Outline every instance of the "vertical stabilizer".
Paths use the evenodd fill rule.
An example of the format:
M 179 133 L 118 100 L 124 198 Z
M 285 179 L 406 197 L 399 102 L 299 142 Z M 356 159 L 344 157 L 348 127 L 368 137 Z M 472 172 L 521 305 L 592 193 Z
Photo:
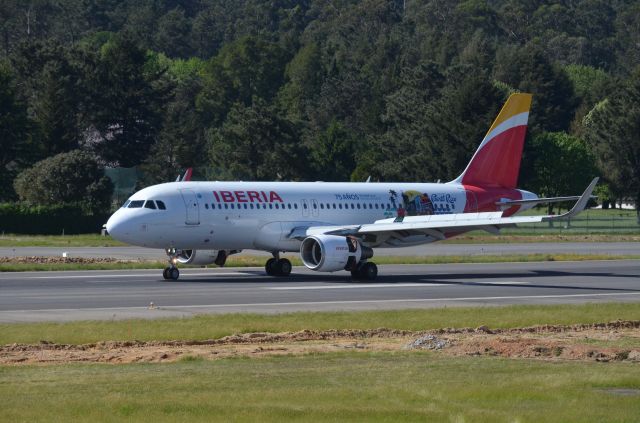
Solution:
M 525 138 L 532 95 L 524 93 L 517 93 L 510 96 L 492 125 L 463 173 L 453 182 L 468 185 L 488 187 L 516 188 L 524 142 Z

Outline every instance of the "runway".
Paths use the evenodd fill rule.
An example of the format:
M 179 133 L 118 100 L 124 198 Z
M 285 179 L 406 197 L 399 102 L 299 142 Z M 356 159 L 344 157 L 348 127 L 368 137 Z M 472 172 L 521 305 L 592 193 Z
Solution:
M 457 244 L 437 243 L 401 248 L 375 248 L 375 256 L 439 256 L 446 255 L 467 256 L 517 254 L 598 254 L 621 255 L 640 255 L 640 242 L 557 242 L 549 243 L 542 242 L 538 243 L 496 243 L 474 244 Z M 14 248 L 6 247 L 0 248 L 0 256 L 6 257 L 27 256 L 61 256 L 64 251 L 70 257 L 83 257 L 127 259 L 166 260 L 164 250 L 125 246 L 125 247 L 18 247 Z M 247 255 L 262 255 L 267 256 L 271 254 L 261 251 L 245 250 L 240 254 Z
M 290 278 L 270 278 L 260 268 L 182 269 L 180 281 L 164 281 L 159 270 L 2 273 L 0 277 L 0 322 L 62 321 L 96 319 L 150 318 L 190 316 L 201 313 L 253 312 L 266 313 L 309 311 L 422 308 L 429 307 L 521 304 L 555 304 L 614 301 L 640 301 L 640 260 L 618 261 L 556 262 L 438 265 L 382 265 L 376 282 L 354 283 L 346 272 L 319 274 L 303 268 L 295 268 Z

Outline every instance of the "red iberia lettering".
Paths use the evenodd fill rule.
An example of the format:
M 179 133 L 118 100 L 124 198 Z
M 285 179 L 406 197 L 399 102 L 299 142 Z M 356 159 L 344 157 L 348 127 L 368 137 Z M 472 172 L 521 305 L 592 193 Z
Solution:
M 224 203 L 234 202 L 247 203 L 245 202 L 258 203 L 267 202 L 271 203 L 276 202 L 285 203 L 277 192 L 273 191 L 266 192 L 264 191 L 245 191 L 239 190 L 237 191 L 213 191 L 214 198 L 218 202 L 226 202 Z
M 260 198 L 259 197 L 259 193 L 255 191 L 249 191 L 247 192 L 249 199 L 249 201 L 253 203 L 254 202 L 261 202 Z
M 270 202 L 278 201 L 282 203 L 283 201 L 279 195 L 274 191 L 271 191 L 270 194 Z
M 234 193 L 238 202 L 247 202 L 246 195 L 247 194 L 243 191 L 234 191 Z
M 232 193 L 228 191 L 220 191 L 220 194 L 224 202 L 234 202 L 234 198 Z

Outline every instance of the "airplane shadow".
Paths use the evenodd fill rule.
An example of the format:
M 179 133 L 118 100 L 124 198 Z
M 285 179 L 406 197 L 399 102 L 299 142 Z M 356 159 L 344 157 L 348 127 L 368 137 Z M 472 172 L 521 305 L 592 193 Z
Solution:
M 385 275 L 381 273 L 375 281 L 354 281 L 349 274 L 342 273 L 328 274 L 293 274 L 288 277 L 269 277 L 262 271 L 242 271 L 236 276 L 229 276 L 198 278 L 189 278 L 187 273 L 177 281 L 161 281 L 170 283 L 221 284 L 231 284 L 235 285 L 254 284 L 266 285 L 272 283 L 295 285 L 305 283 L 350 284 L 360 283 L 369 285 L 382 284 L 401 284 L 406 283 L 430 285 L 435 284 L 445 284 L 453 286 L 474 286 L 522 288 L 562 289 L 598 291 L 625 291 L 640 292 L 640 279 L 638 279 L 638 289 L 617 287 L 600 287 L 560 284 L 526 283 L 507 283 L 519 279 L 524 279 L 531 281 L 540 278 L 552 278 L 578 277 L 583 278 L 596 277 L 602 280 L 613 278 L 631 278 L 636 275 L 620 274 L 609 272 L 574 272 L 552 271 L 532 271 L 513 273 L 489 273 L 479 274 L 471 273 L 441 274 L 435 275 L 421 274 Z M 245 276 L 248 272 L 252 276 Z

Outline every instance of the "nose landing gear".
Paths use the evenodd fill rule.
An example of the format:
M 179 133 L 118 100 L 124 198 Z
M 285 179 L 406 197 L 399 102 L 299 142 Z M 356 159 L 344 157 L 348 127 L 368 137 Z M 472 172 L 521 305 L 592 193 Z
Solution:
M 166 280 L 178 280 L 180 273 L 178 269 L 175 265 L 177 260 L 178 252 L 175 248 L 165 249 L 167 255 L 169 256 L 169 266 L 163 270 L 163 278 Z

